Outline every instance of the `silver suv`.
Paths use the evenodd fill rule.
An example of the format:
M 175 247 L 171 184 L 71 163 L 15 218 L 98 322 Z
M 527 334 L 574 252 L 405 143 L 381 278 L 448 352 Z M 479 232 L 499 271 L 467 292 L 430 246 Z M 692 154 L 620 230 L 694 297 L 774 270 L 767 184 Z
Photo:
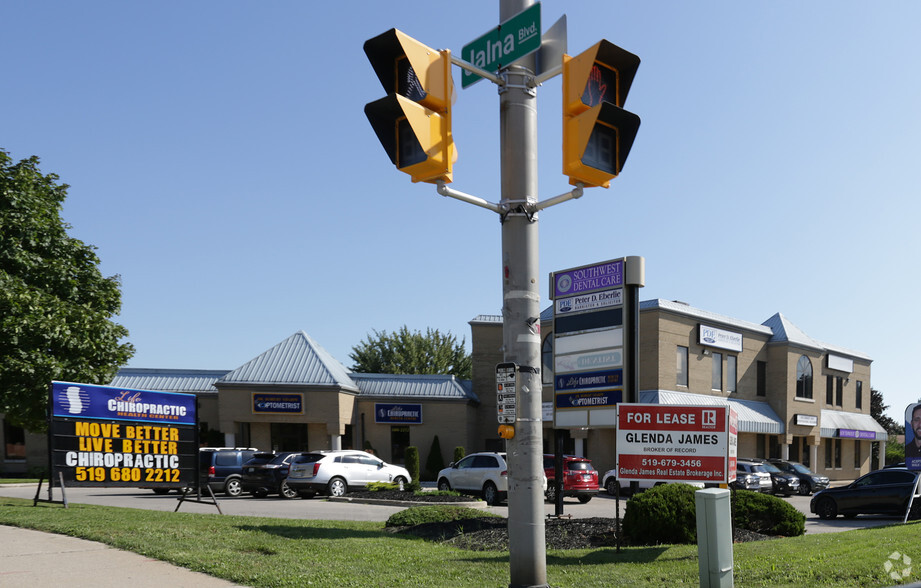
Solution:
M 372 482 L 388 482 L 408 484 L 412 481 L 410 474 L 405 468 L 387 463 L 364 451 L 352 450 L 322 450 L 302 453 L 292 459 L 287 478 L 287 486 L 305 498 L 321 493 L 336 497 L 346 494 L 349 489 L 359 489 Z
M 438 490 L 454 490 L 460 492 L 481 495 L 488 505 L 498 504 L 507 498 L 508 490 L 508 466 L 505 453 L 487 452 L 471 454 L 452 464 L 440 471 L 437 477 Z

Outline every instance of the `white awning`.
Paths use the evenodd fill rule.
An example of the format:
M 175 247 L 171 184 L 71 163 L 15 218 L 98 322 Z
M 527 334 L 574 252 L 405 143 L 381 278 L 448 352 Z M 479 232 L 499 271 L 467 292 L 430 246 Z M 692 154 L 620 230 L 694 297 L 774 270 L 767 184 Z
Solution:
M 821 409 L 820 436 L 826 438 L 852 438 L 866 440 L 886 441 L 888 437 L 887 431 L 868 414 Z M 869 433 L 874 433 L 872 440 Z M 843 435 L 841 431 L 847 431 Z
M 734 399 L 727 399 L 715 396 L 663 390 L 645 390 L 640 392 L 640 403 L 656 404 L 722 406 L 730 406 L 737 412 L 739 432 L 770 434 L 783 434 L 785 430 L 784 423 L 770 406 L 764 402 Z

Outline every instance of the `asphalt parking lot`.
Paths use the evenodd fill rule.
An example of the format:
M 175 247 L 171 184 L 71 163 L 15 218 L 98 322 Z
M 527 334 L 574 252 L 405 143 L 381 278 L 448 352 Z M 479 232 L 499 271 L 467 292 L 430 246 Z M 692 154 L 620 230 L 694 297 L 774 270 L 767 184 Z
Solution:
M 261 498 L 246 496 L 231 498 L 218 494 L 217 501 L 221 512 L 228 515 L 327 520 L 385 521 L 394 513 L 404 509 L 404 505 L 379 505 L 334 501 L 329 501 L 323 498 L 286 500 L 272 496 Z M 178 504 L 178 494 L 157 495 L 148 490 L 119 488 L 70 488 L 66 490 L 67 502 L 168 511 L 174 511 Z M 806 534 L 846 531 L 901 522 L 901 518 L 864 515 L 851 519 L 839 518 L 825 522 L 809 512 L 810 495 L 781 498 L 806 515 Z M 585 505 L 568 497 L 564 502 L 563 515 L 575 518 L 615 517 L 618 505 L 614 497 L 603 492 Z M 30 485 L 0 485 L 0 496 L 28 499 L 34 499 L 37 486 Z M 219 514 L 215 504 L 185 501 L 179 507 L 179 512 L 211 513 Z M 504 516 L 508 516 L 508 509 L 505 505 L 489 507 L 481 504 L 483 509 Z M 555 516 L 556 506 L 547 502 L 545 509 L 546 516 Z M 630 501 L 620 499 L 620 514 L 622 517 Z M 61 489 L 55 488 L 52 495 L 55 500 L 61 500 Z M 43 488 L 39 498 L 47 499 L 47 488 Z

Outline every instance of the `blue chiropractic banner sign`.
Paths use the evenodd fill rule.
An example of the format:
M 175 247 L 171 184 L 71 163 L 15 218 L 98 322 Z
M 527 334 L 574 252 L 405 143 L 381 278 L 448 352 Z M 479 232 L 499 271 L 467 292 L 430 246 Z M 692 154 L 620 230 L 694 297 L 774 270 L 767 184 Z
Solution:
M 164 392 L 139 390 L 68 382 L 52 382 L 52 413 L 54 417 L 85 419 L 125 420 L 145 422 L 190 425 L 196 425 L 196 404 L 195 395 Z

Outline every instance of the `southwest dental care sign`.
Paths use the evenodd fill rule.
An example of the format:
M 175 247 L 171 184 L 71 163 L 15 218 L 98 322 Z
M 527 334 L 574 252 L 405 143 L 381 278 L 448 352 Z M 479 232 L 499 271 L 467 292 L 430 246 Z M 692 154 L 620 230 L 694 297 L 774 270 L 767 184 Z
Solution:
M 194 485 L 197 467 L 198 443 L 195 395 L 116 388 L 77 383 L 53 382 L 51 388 L 51 415 L 50 440 L 53 480 L 61 473 L 67 486 L 122 487 L 170 487 Z
M 737 444 L 737 414 L 726 406 L 684 406 L 649 404 L 619 404 L 616 453 L 617 463 L 617 479 L 621 482 L 647 480 L 728 483 L 736 479 Z

